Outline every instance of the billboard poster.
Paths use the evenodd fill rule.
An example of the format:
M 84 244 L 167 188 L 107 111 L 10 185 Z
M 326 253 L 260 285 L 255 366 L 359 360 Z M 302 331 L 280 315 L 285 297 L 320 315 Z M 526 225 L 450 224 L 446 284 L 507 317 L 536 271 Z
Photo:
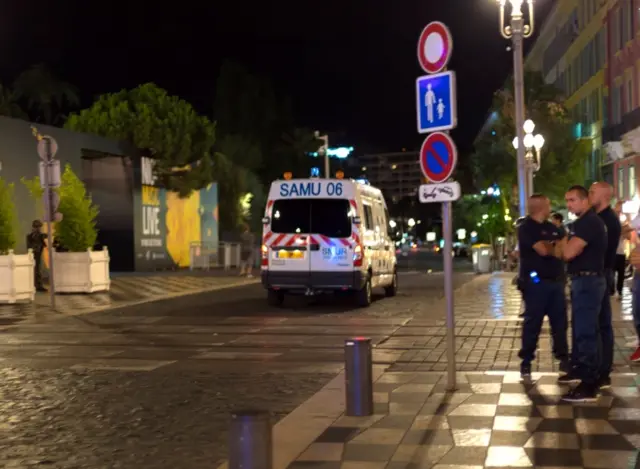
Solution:
M 175 193 L 158 186 L 153 169 L 154 162 L 152 158 L 141 157 L 139 169 L 136 173 L 138 183 L 135 190 L 134 198 L 135 208 L 134 212 L 135 234 L 135 271 L 164 270 L 174 268 L 184 268 L 190 266 L 190 250 L 192 245 L 202 243 L 212 246 L 218 245 L 218 197 L 217 184 L 212 184 L 202 190 L 193 192 L 189 197 L 181 198 Z

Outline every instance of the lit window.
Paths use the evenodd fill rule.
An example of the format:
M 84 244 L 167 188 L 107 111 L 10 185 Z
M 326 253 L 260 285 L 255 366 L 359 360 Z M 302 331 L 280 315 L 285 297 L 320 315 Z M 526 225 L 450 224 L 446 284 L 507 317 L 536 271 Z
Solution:
M 637 188 L 636 178 L 635 171 L 635 165 L 630 165 L 629 168 L 628 175 L 629 199 L 633 198 L 635 196 Z

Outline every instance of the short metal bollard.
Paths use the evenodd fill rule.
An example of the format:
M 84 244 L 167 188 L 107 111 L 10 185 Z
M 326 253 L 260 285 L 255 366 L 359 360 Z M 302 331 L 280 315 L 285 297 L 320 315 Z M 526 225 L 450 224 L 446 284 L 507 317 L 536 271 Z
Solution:
M 346 399 L 346 416 L 368 416 L 373 415 L 374 410 L 373 393 L 373 387 L 372 352 L 371 339 L 365 338 L 355 338 L 345 341 L 345 377 Z
M 272 469 L 273 464 L 272 441 L 272 429 L 270 416 L 267 412 L 259 411 L 244 411 L 232 413 L 229 439 L 229 469 Z

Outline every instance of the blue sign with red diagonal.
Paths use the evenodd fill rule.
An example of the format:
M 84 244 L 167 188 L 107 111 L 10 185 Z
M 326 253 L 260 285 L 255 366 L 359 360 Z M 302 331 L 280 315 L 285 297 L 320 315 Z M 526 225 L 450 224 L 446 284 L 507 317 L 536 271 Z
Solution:
M 420 163 L 423 174 L 431 183 L 439 183 L 444 182 L 450 178 L 456 167 L 457 163 L 457 149 L 453 141 L 448 134 L 440 132 L 434 132 L 426 137 L 422 145 L 420 155 Z

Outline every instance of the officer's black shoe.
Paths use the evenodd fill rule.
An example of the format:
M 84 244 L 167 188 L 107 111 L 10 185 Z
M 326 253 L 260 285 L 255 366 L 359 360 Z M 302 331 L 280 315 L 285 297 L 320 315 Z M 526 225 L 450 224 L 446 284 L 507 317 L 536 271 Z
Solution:
M 47 288 L 43 287 L 36 287 L 36 291 L 39 292 L 46 292 L 48 291 Z
M 568 359 L 564 359 L 560 361 L 559 368 L 560 372 L 566 374 L 570 373 L 571 369 L 571 367 L 570 363 Z
M 604 377 L 600 378 L 597 384 L 599 389 L 606 389 L 610 388 L 612 384 L 611 382 L 611 378 L 609 377 Z
M 573 371 L 569 371 L 559 377 L 557 382 L 560 384 L 567 384 L 574 383 L 580 381 L 580 380 L 575 374 Z
M 530 379 L 531 377 L 531 365 L 528 363 L 522 363 L 521 366 L 520 371 L 521 375 L 521 379 Z
M 581 383 L 576 387 L 571 390 L 566 394 L 562 398 L 562 400 L 570 402 L 582 402 L 593 401 L 597 400 L 598 394 L 598 390 L 597 386 L 584 383 Z

